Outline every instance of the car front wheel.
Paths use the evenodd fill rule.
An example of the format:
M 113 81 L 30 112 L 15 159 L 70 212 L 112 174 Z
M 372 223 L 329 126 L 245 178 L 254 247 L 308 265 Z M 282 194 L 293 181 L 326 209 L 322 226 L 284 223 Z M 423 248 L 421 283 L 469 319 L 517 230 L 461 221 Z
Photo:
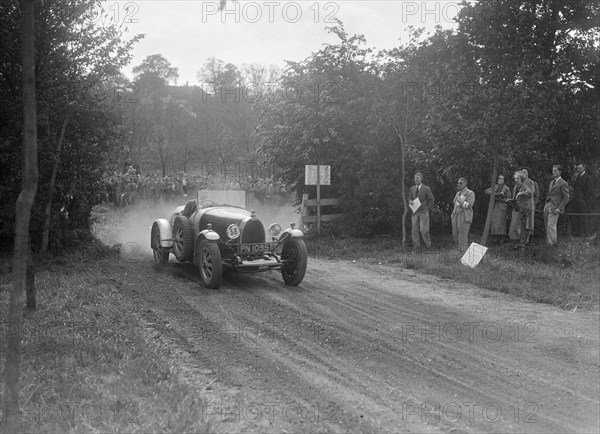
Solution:
M 200 255 L 199 269 L 202 282 L 207 288 L 217 289 L 220 284 L 222 276 L 222 263 L 220 250 L 216 242 L 204 239 L 199 243 L 199 252 L 196 253 Z
M 282 264 L 281 271 L 284 282 L 288 285 L 296 286 L 302 282 L 306 272 L 308 255 L 307 248 L 304 239 L 295 237 L 293 238 L 288 238 L 284 243 L 281 255 Z
M 156 225 L 152 229 L 152 247 L 154 259 L 154 264 L 159 267 L 164 267 L 168 263 L 169 255 L 169 250 L 161 246 L 161 240 L 160 231 Z
M 173 252 L 177 260 L 181 262 L 189 261 L 193 255 L 193 249 L 194 237 L 191 220 L 184 216 L 180 215 L 175 218 L 173 226 Z

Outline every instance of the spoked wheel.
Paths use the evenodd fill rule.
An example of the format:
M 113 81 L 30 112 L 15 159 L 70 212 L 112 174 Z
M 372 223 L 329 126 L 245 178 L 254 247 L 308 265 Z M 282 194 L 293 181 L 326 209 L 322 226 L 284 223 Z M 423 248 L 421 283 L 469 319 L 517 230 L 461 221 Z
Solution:
M 189 261 L 193 255 L 193 248 L 194 238 L 191 220 L 184 216 L 180 215 L 175 218 L 173 225 L 173 251 L 175 256 L 178 261 L 183 262 Z
M 199 245 L 199 256 L 200 254 L 199 269 L 202 282 L 206 287 L 216 289 L 219 287 L 222 276 L 222 263 L 220 250 L 216 242 L 208 240 L 202 240 Z
M 281 260 L 285 263 L 282 264 L 281 271 L 284 282 L 289 285 L 295 286 L 301 283 L 305 275 L 308 257 L 307 248 L 304 239 L 295 237 L 293 238 L 288 238 L 284 243 L 281 256 Z
M 154 260 L 154 264 L 160 267 L 164 267 L 168 263 L 169 255 L 169 251 L 165 248 L 161 246 L 161 240 L 160 231 L 157 226 L 153 226 L 152 231 L 152 238 L 151 243 L 153 252 Z

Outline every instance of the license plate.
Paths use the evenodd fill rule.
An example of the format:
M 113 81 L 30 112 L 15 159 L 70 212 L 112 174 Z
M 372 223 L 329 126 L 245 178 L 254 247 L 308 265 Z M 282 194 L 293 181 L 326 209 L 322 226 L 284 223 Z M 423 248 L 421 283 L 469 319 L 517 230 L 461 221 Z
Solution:
M 255 253 L 269 252 L 271 249 L 271 244 L 269 243 L 257 243 L 253 244 L 241 244 L 240 247 L 240 253 L 244 254 L 244 253 L 248 254 Z

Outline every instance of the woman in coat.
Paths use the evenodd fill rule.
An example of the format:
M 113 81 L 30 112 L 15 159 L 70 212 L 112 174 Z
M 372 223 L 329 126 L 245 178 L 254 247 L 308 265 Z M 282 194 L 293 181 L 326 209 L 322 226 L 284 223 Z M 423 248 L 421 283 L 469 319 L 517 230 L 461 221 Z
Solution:
M 494 191 L 495 199 L 492 217 L 491 231 L 492 241 L 499 243 L 503 243 L 506 235 L 507 235 L 507 224 L 506 220 L 507 216 L 507 203 L 512 196 L 510 189 L 504 184 L 504 175 L 499 175 Z M 491 189 L 489 188 L 485 190 L 485 194 L 487 195 L 491 194 Z

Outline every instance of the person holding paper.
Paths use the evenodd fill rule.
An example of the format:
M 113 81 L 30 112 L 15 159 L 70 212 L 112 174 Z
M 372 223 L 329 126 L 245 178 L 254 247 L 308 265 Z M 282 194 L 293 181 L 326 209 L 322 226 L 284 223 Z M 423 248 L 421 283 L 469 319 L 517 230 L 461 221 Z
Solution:
M 429 216 L 429 210 L 433 208 L 434 204 L 434 198 L 430 188 L 422 183 L 422 173 L 418 172 L 414 176 L 415 185 L 410 188 L 409 193 L 409 202 L 412 212 L 412 234 L 413 248 L 416 249 L 420 247 L 421 241 L 421 235 L 428 249 L 431 247 Z
M 454 240 L 462 254 L 467 250 L 468 244 L 468 236 L 473 216 L 473 207 L 475 200 L 475 193 L 467 188 L 467 178 L 461 177 L 458 181 L 457 185 L 458 191 L 454 199 L 454 208 L 451 216 L 452 222 L 452 229 Z
M 535 207 L 539 204 L 540 192 L 538 183 L 530 178 L 529 177 L 529 172 L 527 168 L 522 168 L 521 171 L 524 174 L 525 178 L 523 182 L 528 186 L 532 193 L 532 195 L 530 199 L 531 203 L 531 211 L 528 215 L 526 224 L 527 234 L 527 244 L 530 238 L 534 231 L 534 219 Z
M 492 216 L 491 235 L 496 238 L 497 243 L 503 243 L 504 239 L 507 234 L 507 226 L 506 222 L 507 212 L 507 202 L 512 197 L 510 189 L 504 184 L 504 177 L 501 173 L 498 177 L 494 192 L 495 198 Z M 486 195 L 491 195 L 491 188 L 489 188 L 484 191 Z

